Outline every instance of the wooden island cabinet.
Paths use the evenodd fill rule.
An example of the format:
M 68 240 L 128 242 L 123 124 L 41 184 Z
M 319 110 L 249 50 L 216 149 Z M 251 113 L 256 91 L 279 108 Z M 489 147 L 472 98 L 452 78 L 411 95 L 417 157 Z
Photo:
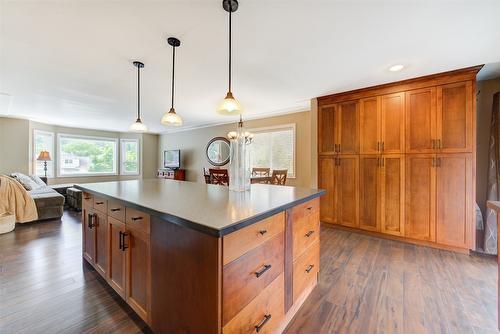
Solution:
M 327 191 L 321 200 L 321 221 L 341 227 L 360 230 L 406 241 L 459 251 L 474 249 L 475 233 L 474 211 L 475 193 L 475 128 L 476 108 L 475 101 L 476 75 L 482 66 L 469 68 L 326 96 L 318 97 L 318 185 Z
M 253 185 L 251 192 L 233 193 L 223 186 L 159 180 L 140 180 L 77 185 L 83 192 L 82 228 L 83 234 L 83 257 L 151 328 L 156 333 L 281 333 L 286 327 L 317 283 L 320 266 L 319 216 L 320 212 L 320 197 L 324 191 L 259 184 Z M 196 209 L 191 202 L 196 201 Z

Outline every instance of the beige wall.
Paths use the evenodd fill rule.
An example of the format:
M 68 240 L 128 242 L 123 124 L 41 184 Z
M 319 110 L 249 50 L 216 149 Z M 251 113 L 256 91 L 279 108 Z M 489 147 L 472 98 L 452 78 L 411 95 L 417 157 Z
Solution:
M 140 139 L 141 148 L 140 152 L 141 166 L 139 176 L 119 176 L 121 175 L 107 176 L 73 177 L 55 177 L 49 179 L 49 184 L 99 182 L 143 178 L 151 178 L 155 177 L 158 164 L 158 146 L 159 136 L 154 134 L 146 134 L 124 133 L 57 126 L 20 119 L 6 118 L 0 118 L 0 152 L 2 152 L 2 161 L 0 164 L 0 173 L 4 173 L 21 172 L 27 174 L 32 174 L 33 168 L 33 159 L 32 155 L 33 141 L 33 130 L 40 130 L 54 132 L 56 142 L 58 133 L 111 138 L 133 138 Z M 57 161 L 55 161 L 55 170 L 57 170 Z
M 186 169 L 186 176 L 189 181 L 204 182 L 203 173 L 203 167 L 209 168 L 210 166 L 206 158 L 205 151 L 206 145 L 210 139 L 220 136 L 226 136 L 228 132 L 236 129 L 236 121 L 235 123 L 197 129 L 161 135 L 160 140 L 160 158 L 159 163 L 163 164 L 163 151 L 170 149 L 181 149 L 181 168 Z M 300 112 L 268 118 L 245 121 L 245 128 L 250 129 L 296 123 L 296 178 L 287 180 L 287 184 L 295 186 L 310 187 L 311 181 L 311 127 L 310 112 Z
M 487 173 L 488 167 L 489 141 L 491 117 L 492 101 L 493 94 L 500 91 L 500 78 L 490 80 L 480 81 L 477 84 L 477 90 L 480 92 L 477 101 L 477 147 L 476 182 L 476 198 L 478 203 L 484 214 L 487 192 Z

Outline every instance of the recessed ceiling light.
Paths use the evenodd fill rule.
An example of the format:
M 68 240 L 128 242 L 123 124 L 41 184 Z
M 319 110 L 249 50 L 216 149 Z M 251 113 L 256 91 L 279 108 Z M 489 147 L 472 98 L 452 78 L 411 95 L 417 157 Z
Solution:
M 397 72 L 402 70 L 404 67 L 404 65 L 400 64 L 396 64 L 398 65 L 394 65 L 389 68 L 389 71 L 393 72 Z

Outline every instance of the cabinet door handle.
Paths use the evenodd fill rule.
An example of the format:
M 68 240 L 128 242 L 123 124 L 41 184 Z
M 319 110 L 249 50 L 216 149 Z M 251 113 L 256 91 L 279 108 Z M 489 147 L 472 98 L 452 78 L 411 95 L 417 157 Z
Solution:
M 125 237 L 129 235 L 130 234 L 126 232 L 122 232 L 122 251 L 124 251 L 128 248 L 130 247 L 126 245 L 125 242 Z
M 263 268 L 256 272 L 255 273 L 256 277 L 259 278 L 261 276 L 272 267 L 270 264 L 268 265 L 264 265 Z
M 441 143 L 441 139 L 438 139 L 437 142 L 438 149 L 441 149 L 442 147 Z
M 121 209 L 119 208 L 111 208 L 110 211 L 112 212 L 121 211 Z
M 104 202 L 96 202 L 96 205 L 100 205 L 104 204 Z
M 119 231 L 119 249 L 122 250 L 124 249 L 122 249 L 123 245 L 123 232 L 121 231 Z
M 271 314 L 266 314 L 265 316 L 264 314 L 264 319 L 257 325 L 255 327 L 256 332 L 260 332 L 260 331 L 263 327 L 271 318 L 272 317 Z
M 308 272 L 309 274 L 314 267 L 314 265 L 309 265 L 306 270 L 307 274 Z
M 134 221 L 141 220 L 144 218 L 142 217 L 132 217 L 131 220 Z
M 267 232 L 267 230 L 261 230 L 258 232 L 262 235 L 266 234 Z
M 441 167 L 441 159 L 439 156 L 437 159 L 437 167 Z
M 312 230 L 308 231 L 305 235 L 306 237 L 310 237 L 314 232 L 315 231 Z
M 93 217 L 91 213 L 89 213 L 87 218 L 88 220 L 88 228 L 91 229 L 92 229 L 93 225 L 92 226 L 92 221 Z
M 380 150 L 380 143 L 381 142 L 377 141 L 377 152 L 381 151 Z
M 383 140 L 381 143 L 381 151 L 384 151 L 385 149 L 385 143 Z

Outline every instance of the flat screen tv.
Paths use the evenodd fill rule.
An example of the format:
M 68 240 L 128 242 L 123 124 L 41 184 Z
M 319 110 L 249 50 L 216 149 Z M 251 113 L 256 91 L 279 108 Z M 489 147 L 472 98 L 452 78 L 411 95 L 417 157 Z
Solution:
M 164 168 L 173 169 L 179 169 L 180 167 L 180 150 L 165 150 L 164 153 Z

